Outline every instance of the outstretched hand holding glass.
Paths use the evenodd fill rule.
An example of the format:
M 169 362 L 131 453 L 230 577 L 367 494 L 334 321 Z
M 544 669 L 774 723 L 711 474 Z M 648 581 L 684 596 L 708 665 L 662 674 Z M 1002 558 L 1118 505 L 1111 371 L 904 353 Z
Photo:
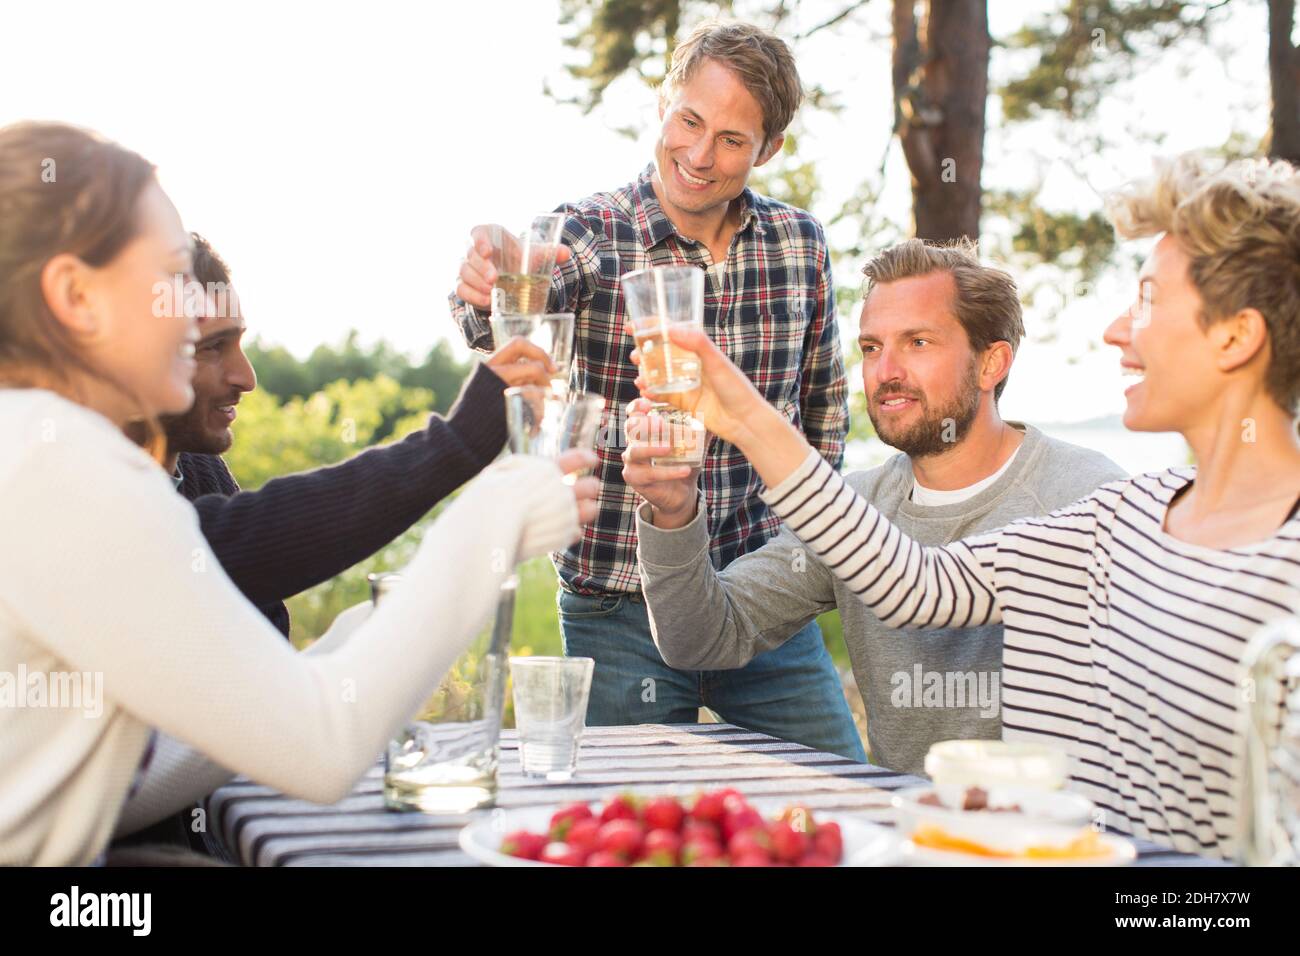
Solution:
M 543 313 L 550 287 L 550 268 L 571 258 L 571 251 L 559 241 L 563 217 L 556 213 L 536 217 L 528 232 L 539 231 L 538 242 L 532 250 L 514 234 L 497 224 L 476 225 L 471 232 L 471 244 L 460 266 L 456 291 L 459 298 L 483 312 Z
M 740 369 L 700 329 L 674 325 L 667 330 L 669 341 L 699 356 L 700 386 L 689 391 L 666 393 L 649 391 L 645 376 L 639 372 L 635 381 L 637 387 L 647 398 L 669 403 L 692 414 L 712 433 L 736 445 L 750 461 L 769 488 L 775 487 L 796 470 L 812 449 L 804 437 L 785 416 L 767 402 Z M 631 354 L 632 362 L 641 368 L 640 349 L 634 349 Z M 629 322 L 624 329 L 632 335 L 632 326 Z

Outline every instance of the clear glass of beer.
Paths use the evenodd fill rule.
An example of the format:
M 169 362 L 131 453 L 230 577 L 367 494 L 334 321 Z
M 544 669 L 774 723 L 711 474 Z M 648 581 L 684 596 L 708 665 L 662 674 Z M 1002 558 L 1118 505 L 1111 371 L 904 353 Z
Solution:
M 509 448 L 512 453 L 553 458 L 571 449 L 580 448 L 593 449 L 596 444 L 605 404 L 603 397 L 588 393 L 560 395 L 548 387 L 533 385 L 509 387 L 505 392 Z M 571 483 L 576 476 L 571 473 L 565 479 Z
M 686 412 L 666 403 L 655 403 L 647 413 L 648 425 L 647 445 L 668 445 L 672 450 L 669 455 L 651 458 L 651 464 L 658 467 L 687 465 L 693 468 L 702 468 L 708 437 L 708 433 L 703 423 Z
M 552 277 L 566 217 L 562 214 L 543 214 L 534 217 L 528 227 L 513 235 L 499 226 L 492 226 L 492 263 L 498 275 L 491 294 L 491 310 L 493 314 L 540 314 L 546 312 Z
M 574 329 L 575 313 L 523 314 L 494 313 L 490 320 L 495 348 L 501 348 L 514 336 L 521 336 L 546 351 L 557 367 L 550 382 L 552 389 L 560 396 L 566 395 L 568 391 L 574 341 Z
M 697 355 L 668 341 L 668 328 L 675 326 L 703 327 L 705 276 L 702 268 L 691 266 L 670 266 L 639 270 L 622 276 L 621 281 L 628 316 L 633 326 L 648 392 L 660 394 L 690 391 L 700 385 L 700 365 Z
M 496 799 L 500 733 L 505 699 L 506 668 L 518 580 L 512 575 L 502 586 L 496 612 L 385 751 L 384 802 L 388 809 L 450 814 L 493 805 Z M 372 598 L 377 607 L 401 583 L 401 574 L 369 574 Z

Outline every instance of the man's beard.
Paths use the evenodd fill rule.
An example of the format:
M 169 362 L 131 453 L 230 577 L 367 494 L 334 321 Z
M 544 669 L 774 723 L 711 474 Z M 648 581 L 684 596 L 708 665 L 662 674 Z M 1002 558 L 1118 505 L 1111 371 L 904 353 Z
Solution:
M 216 433 L 203 425 L 203 418 L 212 412 L 213 406 L 206 402 L 201 406 L 197 403 L 188 411 L 180 415 L 161 416 L 159 420 L 166 437 L 169 453 L 213 454 L 224 454 L 232 444 L 229 430 Z
M 882 441 L 913 458 L 922 458 L 943 453 L 962 441 L 968 432 L 978 412 L 981 396 L 979 388 L 977 363 L 972 362 L 968 368 L 957 394 L 949 404 L 931 411 L 923 396 L 916 392 L 905 392 L 888 382 L 877 390 L 876 401 L 868 401 L 868 414 L 877 435 Z M 878 401 L 892 397 L 914 397 L 921 405 L 921 417 L 912 424 L 895 428 L 882 428 L 881 420 L 875 413 Z

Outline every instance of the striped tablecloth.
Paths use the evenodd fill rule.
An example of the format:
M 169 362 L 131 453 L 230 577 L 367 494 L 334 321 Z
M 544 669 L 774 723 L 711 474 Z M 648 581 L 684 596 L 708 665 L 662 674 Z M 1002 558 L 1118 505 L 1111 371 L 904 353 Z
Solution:
M 890 790 L 925 782 L 920 778 L 853 761 L 726 724 L 645 725 L 586 729 L 576 777 L 560 784 L 521 776 L 517 735 L 512 729 L 502 734 L 497 807 L 465 815 L 433 815 L 387 811 L 382 804 L 382 765 L 377 765 L 359 781 L 352 794 L 336 804 L 323 806 L 295 799 L 241 778 L 217 790 L 206 802 L 209 842 L 215 852 L 233 862 L 251 866 L 469 866 L 477 863 L 458 849 L 459 830 L 477 816 L 519 808 L 556 805 L 576 800 L 599 801 L 619 792 L 688 794 L 698 790 L 732 786 L 750 797 L 801 803 L 814 810 L 854 811 L 878 823 L 891 824 Z M 1212 862 L 1139 842 L 1139 865 L 1198 865 Z

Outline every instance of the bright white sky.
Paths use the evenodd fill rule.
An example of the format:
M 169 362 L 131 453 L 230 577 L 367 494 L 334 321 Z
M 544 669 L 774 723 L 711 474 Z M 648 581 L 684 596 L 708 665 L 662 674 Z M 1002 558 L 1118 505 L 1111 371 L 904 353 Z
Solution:
M 589 118 L 544 96 L 543 80 L 565 84 L 557 0 L 478 0 L 472 3 L 139 2 L 118 4 L 65 0 L 55 20 L 41 4 L 9 5 L 4 12 L 5 52 L 0 64 L 0 124 L 27 117 L 64 120 L 95 128 L 153 160 L 188 227 L 206 234 L 231 265 L 252 331 L 301 355 L 356 326 L 367 341 L 382 337 L 417 355 L 444 336 L 461 346 L 444 301 L 474 222 L 520 223 L 536 211 L 631 180 L 650 159 L 654 122 L 654 93 L 634 82 L 617 83 L 601 110 Z M 1163 152 L 1220 145 L 1236 125 L 1258 136 L 1268 125 L 1264 3 L 1234 4 L 1214 35 L 1239 49 L 1228 64 L 1202 54 L 1187 77 L 1164 65 L 1154 66 L 1108 103 L 1114 122 L 1166 133 Z M 824 188 L 817 214 L 829 219 L 867 173 L 874 173 L 887 147 L 890 117 L 887 4 L 869 4 L 858 22 L 820 34 L 796 49 L 806 80 L 844 91 L 845 111 L 837 117 L 809 115 L 800 155 L 816 160 Z M 1024 345 L 1002 406 L 1008 417 L 1069 421 L 1119 412 L 1123 404 L 1114 350 L 1086 351 L 1128 296 L 1130 274 L 1117 277 L 1063 315 L 1056 343 Z M 1087 185 L 1061 162 L 1043 166 L 1044 200 L 1066 207 L 1150 169 L 1146 149 L 1089 160 Z M 1022 143 L 991 130 L 985 159 L 985 185 L 1020 187 L 1033 172 Z M 884 209 L 905 234 L 909 199 L 906 170 L 895 144 L 889 158 Z M 994 36 L 1010 33 L 1034 4 L 990 3 Z M 839 0 L 804 0 L 803 29 L 839 9 Z M 638 142 L 614 132 L 627 125 L 645 130 Z M 847 342 L 857 326 L 854 314 L 840 317 Z M 1031 338 L 1049 330 L 1028 314 Z

